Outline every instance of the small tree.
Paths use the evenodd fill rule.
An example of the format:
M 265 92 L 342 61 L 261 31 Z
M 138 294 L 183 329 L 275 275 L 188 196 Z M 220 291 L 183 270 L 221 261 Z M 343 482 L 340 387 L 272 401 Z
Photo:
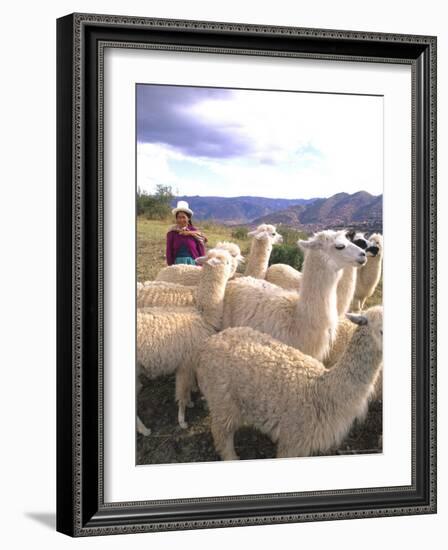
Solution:
M 140 189 L 137 190 L 137 215 L 143 215 L 149 219 L 163 219 L 169 216 L 171 211 L 171 202 L 174 197 L 170 186 L 157 184 L 155 194 L 150 194 Z

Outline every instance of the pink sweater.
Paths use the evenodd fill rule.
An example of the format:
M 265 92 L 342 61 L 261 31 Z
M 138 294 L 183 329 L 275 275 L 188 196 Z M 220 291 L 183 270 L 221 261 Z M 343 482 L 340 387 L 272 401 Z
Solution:
M 203 242 L 194 237 L 190 236 L 180 235 L 177 230 L 173 229 L 167 233 L 166 252 L 167 265 L 173 265 L 177 255 L 182 245 L 183 245 L 188 249 L 191 256 L 194 259 L 205 255 L 205 248 Z M 197 231 L 196 227 L 189 225 L 187 230 L 193 231 Z

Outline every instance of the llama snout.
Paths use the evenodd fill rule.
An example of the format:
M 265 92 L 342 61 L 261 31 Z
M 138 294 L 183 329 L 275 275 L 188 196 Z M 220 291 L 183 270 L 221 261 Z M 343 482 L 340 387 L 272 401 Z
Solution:
M 367 261 L 367 257 L 365 252 L 361 250 L 356 261 L 361 266 L 365 265 Z

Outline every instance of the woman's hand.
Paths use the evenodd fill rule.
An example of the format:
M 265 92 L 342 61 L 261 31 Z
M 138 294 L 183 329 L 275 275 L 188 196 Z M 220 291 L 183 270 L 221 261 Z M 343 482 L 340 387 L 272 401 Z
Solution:
M 187 236 L 191 236 L 201 241 L 207 242 L 208 239 L 206 237 L 201 231 L 194 231 L 181 229 L 177 231 L 180 235 Z

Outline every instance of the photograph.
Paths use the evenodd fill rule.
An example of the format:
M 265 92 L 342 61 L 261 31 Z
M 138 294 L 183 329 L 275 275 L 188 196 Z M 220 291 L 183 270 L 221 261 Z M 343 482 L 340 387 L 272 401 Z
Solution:
M 380 95 L 275 89 L 253 89 L 176 85 L 140 82 L 135 85 L 136 239 L 136 465 L 372 454 L 383 453 L 383 277 L 384 97 Z
M 436 79 L 437 37 L 433 35 L 217 21 L 74 13 L 57 19 L 57 109 L 57 531 L 74 537 L 431 514 L 437 512 L 436 445 Z

